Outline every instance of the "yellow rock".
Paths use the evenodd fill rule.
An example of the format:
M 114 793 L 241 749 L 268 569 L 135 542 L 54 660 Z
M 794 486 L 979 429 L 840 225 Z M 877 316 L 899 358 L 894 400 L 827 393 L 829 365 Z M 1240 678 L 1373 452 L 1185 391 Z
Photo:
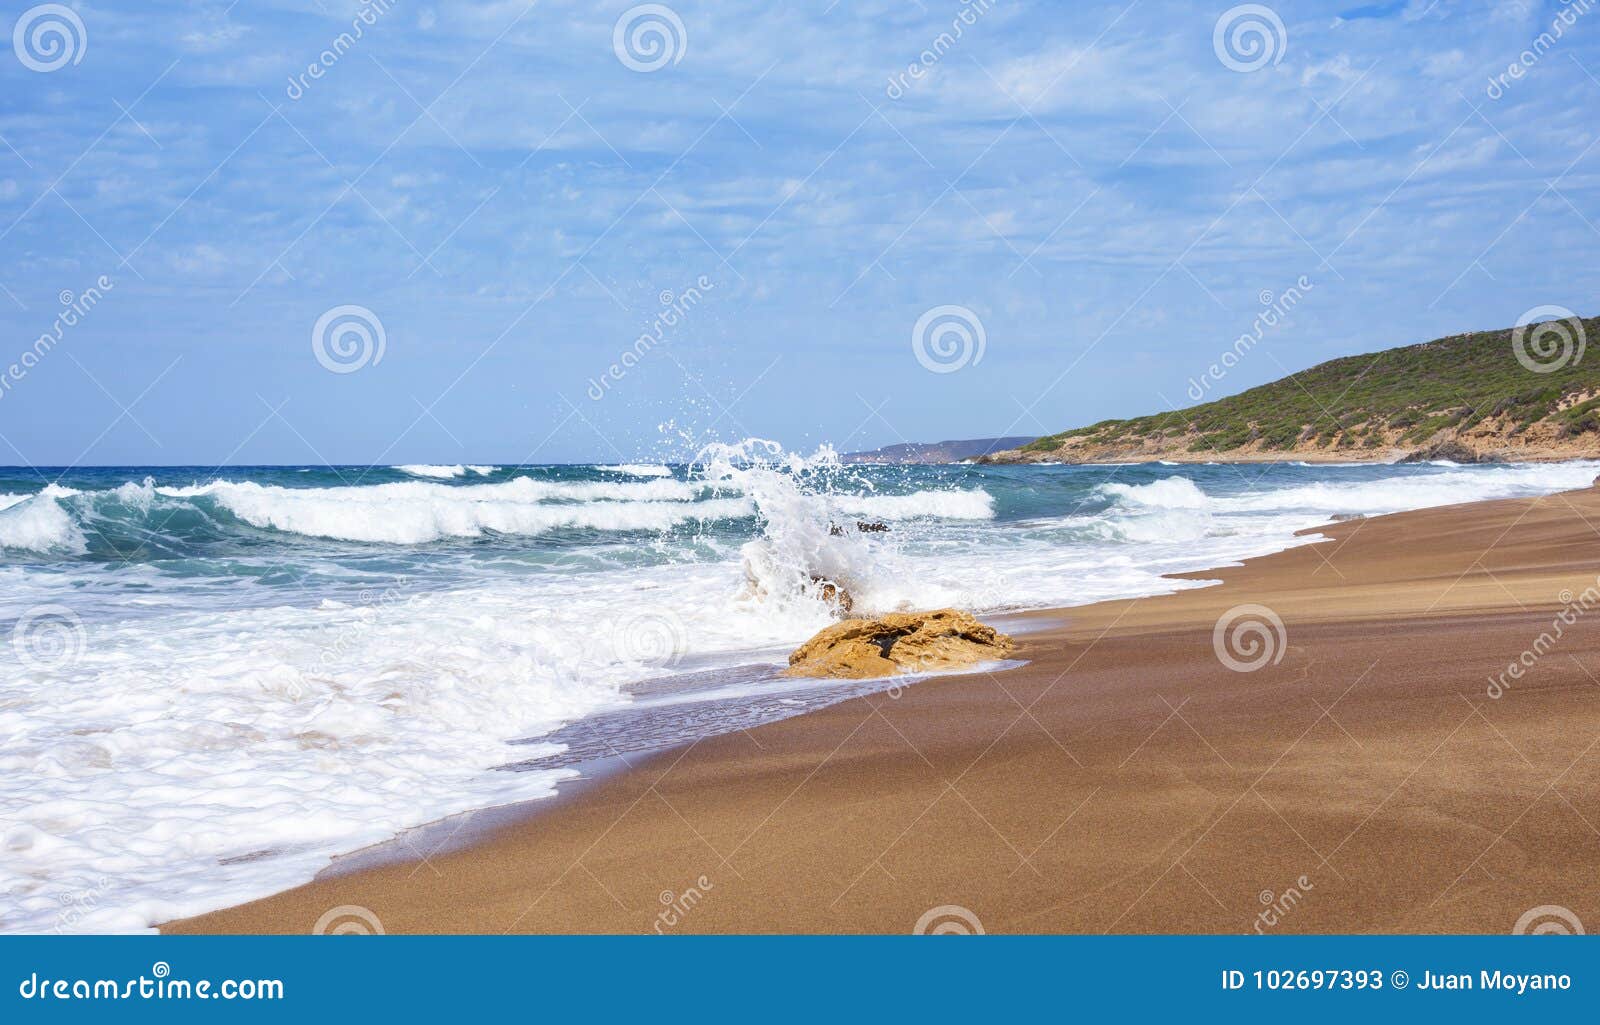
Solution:
M 976 620 L 972 615 L 951 608 L 928 612 L 894 613 L 871 619 L 849 619 L 824 629 L 790 654 L 787 676 L 866 679 L 911 672 L 958 668 L 1005 657 L 1015 648 L 1011 638 Z

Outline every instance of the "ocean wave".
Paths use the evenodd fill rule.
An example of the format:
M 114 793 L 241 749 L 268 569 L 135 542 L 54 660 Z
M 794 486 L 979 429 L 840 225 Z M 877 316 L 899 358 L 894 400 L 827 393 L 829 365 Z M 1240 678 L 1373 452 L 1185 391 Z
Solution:
M 60 500 L 79 494 L 71 489 L 52 484 L 33 496 L 6 496 L 7 504 L 0 508 L 0 549 L 47 554 L 81 554 L 87 550 L 87 541 L 83 532 Z
M 1437 465 L 1432 472 L 1410 472 L 1363 481 L 1320 481 L 1212 499 L 1212 509 L 1225 512 L 1311 513 L 1325 516 L 1340 513 L 1380 514 L 1481 500 L 1515 497 L 1585 487 L 1592 482 L 1597 467 L 1593 461 L 1539 464 L 1504 464 L 1470 467 Z
M 368 503 L 373 501 L 466 503 L 482 501 L 503 501 L 519 503 L 613 501 L 692 501 L 706 492 L 703 486 L 671 480 L 624 482 L 543 481 L 520 476 L 505 482 L 456 486 L 419 482 L 402 482 L 317 488 L 294 488 L 243 481 L 218 481 L 201 485 L 154 488 L 156 494 L 181 498 L 208 496 L 226 498 L 240 494 L 262 492 L 289 500 L 324 500 L 334 502 Z
M 671 475 L 671 470 L 666 466 L 658 464 L 639 464 L 626 463 L 609 465 L 603 464 L 597 464 L 591 467 L 594 470 L 638 477 L 667 477 Z
M 663 531 L 686 522 L 724 520 L 752 515 L 752 504 L 739 498 L 692 501 L 697 491 L 672 480 L 639 484 L 553 484 L 520 478 L 503 484 L 463 487 L 417 484 L 397 484 L 347 488 L 294 489 L 246 483 L 209 485 L 198 489 L 157 489 L 161 492 L 208 496 L 239 519 L 258 528 L 332 540 L 417 545 L 445 538 L 473 538 L 487 534 L 538 535 L 561 529 L 586 529 L 608 531 Z
M 457 464 L 451 465 L 416 464 L 406 464 L 391 467 L 396 470 L 413 476 L 436 479 L 451 479 L 463 477 L 469 472 L 481 476 L 488 476 L 497 471 L 499 467 L 484 465 Z
M 906 520 L 923 518 L 957 520 L 986 520 L 995 517 L 995 503 L 993 497 L 981 489 L 941 491 L 919 491 L 909 495 L 836 496 L 831 500 L 835 508 L 847 514 L 889 520 Z
M 148 480 L 92 492 L 52 485 L 37 494 L 0 496 L 0 550 L 82 556 L 93 539 L 115 549 L 139 549 L 153 554 L 182 552 L 188 542 L 224 539 L 244 526 L 283 534 L 347 542 L 417 545 L 444 539 L 468 539 L 491 535 L 535 536 L 561 530 L 613 532 L 667 531 L 684 524 L 734 521 L 754 516 L 757 505 L 732 482 L 681 481 L 668 477 L 619 481 L 552 481 L 521 477 L 497 483 L 461 484 L 409 481 L 370 485 L 309 488 L 243 481 L 221 481 L 183 486 L 157 486 Z M 942 519 L 975 521 L 994 517 L 994 500 L 982 490 L 922 491 L 907 495 L 817 496 L 816 519 L 825 525 L 829 514 L 884 520 Z
M 105 562 L 75 572 L 34 557 L 0 559 L 0 608 L 67 607 L 82 621 L 69 657 L 0 674 L 0 734 L 14 739 L 0 754 L 0 901 L 8 910 L 0 929 L 52 930 L 72 907 L 72 930 L 131 929 L 282 890 L 311 878 L 334 856 L 457 812 L 548 795 L 556 777 L 547 771 L 495 772 L 492 767 L 555 750 L 544 738 L 558 724 L 611 713 L 641 694 L 640 682 L 674 673 L 770 663 L 833 619 L 818 579 L 845 586 L 860 611 L 956 606 L 979 612 L 1074 605 L 1204 586 L 1161 575 L 1220 566 L 1319 539 L 1293 533 L 1339 511 L 1369 512 L 1588 486 L 1600 463 L 1494 467 L 1402 467 L 1387 471 L 1140 469 L 1106 485 L 1106 471 L 973 471 L 885 468 L 867 471 L 773 453 L 765 464 L 727 461 L 687 481 L 550 467 L 516 480 L 403 480 L 358 487 L 296 487 L 298 469 L 251 471 L 257 479 L 168 486 L 85 472 L 34 495 L 0 494 L 0 544 L 69 550 L 78 535 L 115 553 L 163 547 L 185 557 L 161 568 Z M 349 558 L 334 544 L 302 543 L 299 531 L 387 544 L 513 530 L 652 529 L 698 517 L 738 518 L 732 529 L 607 546 L 595 558 L 522 559 L 562 547 L 523 538 L 469 553 L 368 548 Z M 896 521 L 887 533 L 851 530 L 856 520 Z M 254 575 L 264 563 L 284 586 Z
M 1174 476 L 1140 485 L 1113 483 L 1100 485 L 1097 492 L 1125 506 L 1141 507 L 1201 509 L 1206 507 L 1209 501 L 1208 496 L 1192 481 L 1182 476 Z

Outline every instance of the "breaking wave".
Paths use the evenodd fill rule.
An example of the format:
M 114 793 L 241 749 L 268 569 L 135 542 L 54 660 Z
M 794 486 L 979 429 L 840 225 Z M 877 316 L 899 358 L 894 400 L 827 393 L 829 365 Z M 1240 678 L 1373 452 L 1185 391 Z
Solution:
M 757 504 L 730 479 L 683 481 L 666 476 L 622 481 L 553 481 L 522 477 L 496 483 L 451 484 L 417 481 L 334 487 L 293 487 L 249 481 L 222 481 L 186 486 L 156 486 L 149 480 L 100 491 L 81 491 L 52 484 L 36 494 L 0 496 L 0 550 L 82 556 L 94 541 L 110 547 L 173 552 L 188 543 L 223 540 L 246 529 L 344 542 L 407 545 L 499 535 L 533 537 L 558 531 L 663 532 L 688 524 L 714 524 L 747 519 L 757 514 Z M 850 495 L 834 497 L 820 514 L 884 520 L 936 519 L 977 520 L 993 517 L 993 499 L 981 490 L 922 491 L 906 495 Z
M 497 471 L 499 467 L 484 465 L 460 465 L 406 464 L 393 467 L 393 469 L 413 476 L 436 479 L 451 479 L 463 477 L 470 473 L 480 476 L 488 476 Z
M 431 475 L 379 467 L 365 486 L 325 467 L 252 468 L 218 481 L 206 469 L 80 470 L 41 490 L 28 473 L 0 479 L 0 617 L 19 624 L 30 610 L 65 612 L 65 649 L 0 675 L 0 897 L 6 929 L 51 930 L 74 908 L 73 930 L 130 929 L 264 895 L 307 880 L 334 856 L 452 813 L 548 795 L 566 769 L 490 770 L 558 750 L 556 727 L 622 711 L 656 682 L 676 701 L 703 701 L 708 686 L 747 685 L 751 665 L 779 666 L 793 645 L 833 619 L 843 590 L 859 612 L 955 606 L 981 613 L 1072 605 L 1205 585 L 1169 578 L 1318 540 L 1296 532 L 1344 511 L 1369 513 L 1588 486 L 1600 463 L 1489 467 L 1076 467 L 1065 469 L 846 466 L 826 447 L 806 457 L 756 441 L 709 448 L 689 467 L 546 467 Z M 778 705 L 760 682 L 749 709 Z

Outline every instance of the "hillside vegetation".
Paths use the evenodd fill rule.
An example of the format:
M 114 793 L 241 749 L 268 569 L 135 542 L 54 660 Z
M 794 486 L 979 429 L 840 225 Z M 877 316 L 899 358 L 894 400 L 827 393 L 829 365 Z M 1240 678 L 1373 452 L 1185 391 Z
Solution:
M 1563 458 L 1600 453 L 1600 354 L 1583 354 L 1584 342 L 1600 342 L 1600 318 L 1573 319 L 1513 329 L 1465 334 L 1381 352 L 1332 360 L 1242 393 L 1181 410 L 1130 419 L 1110 420 L 1040 438 L 1022 448 L 990 457 L 991 461 L 1092 461 L 1132 457 L 1203 459 L 1328 458 L 1390 458 L 1408 453 L 1445 455 L 1451 458 Z

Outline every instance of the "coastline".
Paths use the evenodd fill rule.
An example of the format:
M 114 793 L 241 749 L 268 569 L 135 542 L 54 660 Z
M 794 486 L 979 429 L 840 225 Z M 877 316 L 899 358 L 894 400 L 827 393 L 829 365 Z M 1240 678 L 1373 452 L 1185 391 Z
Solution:
M 1012 449 L 981 457 L 977 462 L 987 465 L 1062 465 L 1095 466 L 1156 462 L 1178 465 L 1301 463 L 1309 465 L 1392 465 L 1408 461 L 1429 461 L 1418 449 L 1397 447 L 1333 450 L 1310 446 L 1303 450 L 1266 450 L 1232 449 L 1221 451 L 1197 451 L 1156 447 L 1119 449 L 1113 446 L 1095 446 L 1094 454 L 1086 458 L 1075 456 L 1071 446 L 1051 450 L 1035 451 Z M 1496 452 L 1492 458 L 1478 460 L 1478 464 L 1503 462 L 1536 463 L 1557 463 L 1592 457 L 1592 447 L 1584 443 L 1575 443 L 1566 447 L 1548 446 Z
M 330 874 L 271 898 L 164 925 L 164 932 L 308 932 L 332 908 L 366 909 L 390 932 L 909 932 L 929 909 L 960 906 L 992 932 L 1257 932 L 1266 913 L 1275 932 L 1506 932 L 1527 909 L 1553 903 L 1600 921 L 1600 836 L 1591 809 L 1600 801 L 1600 642 L 1581 628 L 1566 635 L 1496 699 L 1489 682 L 1550 628 L 1566 590 L 1579 596 L 1600 577 L 1600 489 L 1532 499 L 1500 500 L 1397 514 L 1316 528 L 1327 540 L 1185 578 L 1223 581 L 1219 586 L 1031 614 L 1060 621 L 1020 639 L 1026 666 L 1003 673 L 938 677 L 640 759 L 441 855 Z M 1269 607 L 1285 624 L 1281 658 L 1249 673 L 1228 669 L 1212 648 L 1217 618 L 1244 603 Z

